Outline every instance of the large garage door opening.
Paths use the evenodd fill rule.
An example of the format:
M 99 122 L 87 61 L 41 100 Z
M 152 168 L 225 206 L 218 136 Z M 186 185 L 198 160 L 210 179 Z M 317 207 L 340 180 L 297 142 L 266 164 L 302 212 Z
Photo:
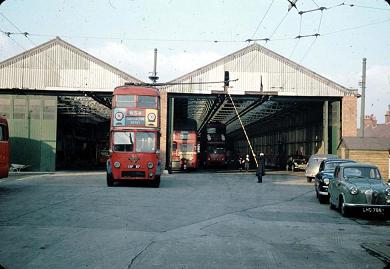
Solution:
M 219 170 L 239 169 L 240 159 L 244 160 L 249 154 L 251 169 L 256 169 L 255 156 L 261 152 L 266 155 L 266 166 L 271 169 L 285 170 L 288 166 L 289 159 L 299 156 L 303 159 L 308 159 L 311 154 L 327 152 L 335 153 L 340 135 L 340 120 L 341 98 L 331 97 L 326 98 L 310 97 L 284 97 L 270 94 L 266 95 L 251 93 L 229 97 L 223 93 L 209 95 L 177 95 L 171 94 L 168 101 L 172 124 L 170 129 L 172 140 L 167 142 L 172 146 L 167 155 L 168 164 L 174 171 L 194 168 L 201 169 L 215 168 Z M 196 142 L 192 133 L 196 134 Z M 244 133 L 243 125 L 247 134 Z
M 110 122 L 110 109 L 89 97 L 83 96 L 61 96 L 58 98 L 57 129 L 56 162 L 56 170 L 68 170 L 66 169 L 81 170 L 105 169 L 105 163 L 108 157 L 109 126 Z

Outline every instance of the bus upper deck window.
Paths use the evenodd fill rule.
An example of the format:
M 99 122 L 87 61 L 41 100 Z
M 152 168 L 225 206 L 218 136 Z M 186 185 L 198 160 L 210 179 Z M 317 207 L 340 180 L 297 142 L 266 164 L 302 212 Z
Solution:
M 138 96 L 138 103 L 137 107 L 142 108 L 157 108 L 157 97 L 153 96 Z
M 116 103 L 117 107 L 136 107 L 136 99 L 134 95 L 117 95 Z

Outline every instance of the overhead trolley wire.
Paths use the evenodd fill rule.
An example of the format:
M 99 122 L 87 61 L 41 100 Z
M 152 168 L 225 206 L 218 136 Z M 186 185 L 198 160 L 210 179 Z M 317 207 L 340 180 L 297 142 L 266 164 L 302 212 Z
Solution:
M 300 39 L 301 38 L 298 38 L 295 43 L 294 47 L 289 57 L 290 58 L 292 57 L 299 43 Z M 300 21 L 299 28 L 299 32 L 298 36 L 302 35 L 301 34 L 302 24 L 302 16 L 300 13 Z
M 272 0 L 272 1 L 269 6 L 267 10 L 260 21 L 256 28 L 255 32 L 253 33 L 252 38 L 253 39 L 257 33 L 257 32 L 259 29 L 266 16 L 271 8 L 275 0 Z
M 311 1 L 318 7 L 320 6 L 313 0 Z
M 317 35 L 315 39 L 313 39 L 313 40 L 307 49 L 300 61 L 300 63 L 302 63 L 304 59 L 307 55 L 314 45 L 315 41 L 316 43 L 317 37 Z

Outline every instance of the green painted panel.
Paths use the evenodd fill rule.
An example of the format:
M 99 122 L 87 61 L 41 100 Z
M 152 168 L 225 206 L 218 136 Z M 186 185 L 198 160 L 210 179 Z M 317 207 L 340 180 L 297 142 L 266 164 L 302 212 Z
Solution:
M 55 171 L 56 138 L 57 118 L 57 97 L 45 96 L 22 96 L 2 95 L 0 98 L 0 113 L 6 114 L 9 123 L 11 150 L 11 163 L 27 164 L 31 165 L 31 170 L 40 171 Z
M 337 154 L 337 149 L 340 139 L 341 117 L 340 113 L 341 115 L 340 101 L 335 101 L 331 103 L 329 117 L 330 115 L 330 136 L 331 136 L 329 140 L 330 144 L 330 153 L 333 154 Z

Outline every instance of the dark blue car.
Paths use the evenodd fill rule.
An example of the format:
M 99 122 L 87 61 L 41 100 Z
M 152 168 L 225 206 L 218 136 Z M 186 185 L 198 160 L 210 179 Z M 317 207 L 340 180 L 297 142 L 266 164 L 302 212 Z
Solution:
M 320 203 L 328 203 L 329 199 L 328 188 L 330 180 L 333 179 L 336 166 L 343 163 L 354 163 L 356 162 L 352 160 L 342 159 L 327 159 L 322 161 L 319 168 L 319 172 L 316 174 L 315 179 L 315 187 L 316 195 Z

